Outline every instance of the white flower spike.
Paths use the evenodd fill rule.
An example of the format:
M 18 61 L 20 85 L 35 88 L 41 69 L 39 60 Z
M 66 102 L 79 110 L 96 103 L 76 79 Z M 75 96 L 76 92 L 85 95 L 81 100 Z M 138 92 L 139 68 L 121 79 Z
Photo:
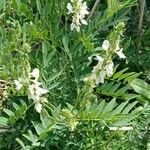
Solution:
M 72 18 L 72 22 L 70 26 L 71 30 L 77 29 L 75 30 L 78 32 L 80 32 L 80 28 L 81 24 L 87 25 L 87 23 L 85 19 L 84 19 L 87 14 L 89 14 L 88 10 L 87 10 L 88 8 L 86 2 L 83 2 L 83 0 L 72 0 L 70 1 L 72 2 L 67 4 L 68 13 L 66 14 L 73 14 Z
M 42 107 L 41 104 L 39 104 L 41 96 L 49 92 L 48 91 L 48 90 L 45 89 L 39 86 L 42 84 L 38 85 L 40 84 L 36 84 L 36 82 L 30 85 L 29 86 L 29 98 L 33 100 L 35 104 L 35 108 L 37 112 L 41 112 L 39 111 Z
M 39 113 L 41 113 L 42 108 L 41 99 L 43 95 L 49 92 L 49 91 L 45 89 L 42 87 L 42 83 L 38 81 L 40 73 L 39 74 L 39 70 L 40 69 L 36 68 L 30 73 L 30 78 L 28 82 L 27 81 L 28 87 L 28 98 L 33 100 L 35 104 L 35 110 Z M 20 90 L 21 89 L 23 85 L 22 84 L 23 81 L 22 80 L 24 79 L 20 78 L 18 80 L 14 80 L 14 84 L 16 85 L 16 90 Z

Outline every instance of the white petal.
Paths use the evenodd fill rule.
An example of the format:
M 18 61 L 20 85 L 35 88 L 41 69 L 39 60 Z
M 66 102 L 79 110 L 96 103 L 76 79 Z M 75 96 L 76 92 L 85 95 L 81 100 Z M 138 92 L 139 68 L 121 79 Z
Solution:
M 93 67 L 92 73 L 95 74 L 95 78 L 96 76 L 96 74 L 97 70 L 101 69 L 101 67 L 103 63 L 104 59 L 100 56 L 96 56 L 95 60 L 98 60 L 98 64 L 97 65 Z
M 105 75 L 106 77 L 106 72 L 105 71 L 101 71 L 100 74 L 99 79 L 99 83 L 104 83 Z
M 78 32 L 80 32 L 80 26 L 76 26 L 77 33 Z
M 83 17 L 84 16 L 88 14 L 90 13 L 86 10 L 88 9 L 86 2 L 82 2 L 84 3 L 82 4 L 80 13 Z
M 41 96 L 44 94 L 48 93 L 49 91 L 45 89 L 41 88 L 40 87 L 39 92 Z
M 81 5 L 80 15 L 84 18 L 85 16 L 86 15 L 90 13 L 86 10 L 88 9 L 86 2 L 85 2 L 82 4 Z
M 87 25 L 87 23 L 84 19 L 80 19 L 81 23 L 85 25 Z
M 122 51 L 123 51 L 123 48 L 122 48 L 118 51 L 116 51 L 117 54 L 120 58 L 125 59 L 126 57 Z
M 111 77 L 113 74 L 113 66 L 114 66 L 113 62 L 111 62 L 107 64 L 105 68 L 106 68 L 106 73 L 108 77 Z
M 19 80 L 14 80 L 14 83 L 16 87 L 16 90 L 19 91 L 22 87 L 23 86 L 20 82 Z
M 104 40 L 103 45 L 102 43 L 102 48 L 107 51 L 109 48 L 110 44 L 108 40 Z
M 35 110 L 39 113 L 41 113 L 42 107 L 42 103 L 41 105 L 38 101 L 36 104 L 35 102 Z
M 103 63 L 104 59 L 100 56 L 96 55 L 95 61 L 96 60 L 98 60 L 99 63 Z
M 69 3 L 67 4 L 68 14 L 73 13 L 73 8 L 71 4 Z

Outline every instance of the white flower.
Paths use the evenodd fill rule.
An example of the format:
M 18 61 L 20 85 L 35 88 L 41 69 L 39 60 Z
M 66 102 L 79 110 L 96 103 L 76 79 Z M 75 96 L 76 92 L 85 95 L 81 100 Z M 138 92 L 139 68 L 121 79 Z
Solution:
M 97 65 L 93 67 L 91 78 L 94 80 L 95 80 L 96 85 L 98 85 L 100 83 L 104 83 L 104 79 L 106 75 L 106 72 L 104 71 L 103 70 L 102 65 L 104 61 L 104 60 L 105 59 L 100 56 L 96 56 L 95 60 L 98 60 L 98 64 Z M 99 70 L 102 70 L 102 71 L 99 72 Z
M 126 57 L 122 51 L 123 51 L 123 48 L 120 48 L 119 45 L 119 40 L 117 40 L 117 42 L 115 52 L 120 58 L 125 59 Z
M 107 51 L 108 50 L 110 46 L 110 42 L 108 40 L 104 40 L 103 45 L 102 43 L 102 48 Z
M 49 90 L 44 89 L 39 86 L 42 84 L 38 84 L 34 83 L 30 85 L 29 86 L 29 98 L 33 100 L 35 104 L 35 110 L 40 113 L 42 109 L 42 104 L 40 104 L 40 102 L 41 96 L 49 92 L 47 91 Z
M 122 48 L 118 50 L 117 49 L 116 53 L 120 58 L 125 59 L 126 57 L 122 51 L 123 51 L 123 48 Z
M 19 91 L 22 87 L 23 86 L 21 82 L 23 80 L 20 78 L 17 79 L 19 80 L 14 80 L 14 83 L 16 87 L 16 90 Z
M 114 65 L 112 61 L 108 63 L 105 67 L 107 76 L 110 77 L 113 75 L 113 67 Z
M 39 74 L 39 70 L 40 69 L 36 68 L 30 73 L 30 77 L 29 81 L 25 82 L 22 78 L 18 78 L 18 80 L 14 80 L 14 84 L 16 85 L 16 90 L 20 90 L 21 89 L 23 85 L 22 83 L 24 83 L 28 84 L 28 98 L 33 100 L 35 104 L 35 110 L 40 113 L 42 109 L 42 104 L 40 103 L 43 98 L 42 96 L 47 93 L 48 93 L 48 90 L 47 90 L 42 87 L 42 83 L 38 81 L 40 73 Z
M 74 15 L 73 18 L 71 25 L 70 24 L 71 30 L 72 30 L 76 29 L 78 33 L 80 30 L 80 26 L 81 24 L 79 20 L 79 16 L 78 13 L 75 17 Z
M 39 78 L 39 70 L 40 69 L 36 68 L 30 73 L 31 77 L 35 78 L 35 80 L 36 82 Z
M 81 18 L 84 18 L 86 14 L 87 15 L 90 13 L 86 10 L 88 9 L 86 2 L 83 2 L 81 5 L 80 14 Z M 82 2 L 81 0 L 80 4 Z
M 30 85 L 29 86 L 29 97 L 35 101 L 35 102 L 38 101 L 39 101 L 40 97 L 45 94 L 48 93 L 48 90 L 41 88 L 38 84 L 34 83 Z
M 38 102 L 36 102 L 35 105 L 35 110 L 39 113 L 41 113 L 42 108 L 42 104 L 41 104 Z
M 41 113 L 42 108 L 42 104 L 40 102 L 41 98 L 44 94 L 48 93 L 48 90 L 45 89 L 41 87 L 42 85 L 43 84 L 38 81 L 39 77 L 39 70 L 36 68 L 35 68 L 30 75 L 32 77 L 30 78 L 34 78 L 34 79 L 30 79 L 30 80 L 32 84 L 30 84 L 28 89 L 29 89 L 28 97 L 34 101 L 35 105 L 35 110 L 40 113 Z
M 80 30 L 81 23 L 82 24 L 87 25 L 87 23 L 84 18 L 85 18 L 85 15 L 89 14 L 88 10 L 87 10 L 88 8 L 86 4 L 86 2 L 82 2 L 82 0 L 72 0 L 70 1 L 72 2 L 67 4 L 68 14 L 73 14 L 72 18 L 72 22 L 70 27 L 72 31 L 73 30 L 76 29 L 78 33 Z

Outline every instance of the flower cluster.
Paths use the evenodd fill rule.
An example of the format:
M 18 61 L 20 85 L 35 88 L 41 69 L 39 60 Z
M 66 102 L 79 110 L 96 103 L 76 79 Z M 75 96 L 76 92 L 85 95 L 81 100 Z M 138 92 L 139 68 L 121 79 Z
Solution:
M 87 25 L 87 23 L 85 19 L 84 20 L 85 16 L 85 15 L 89 14 L 88 10 L 87 10 L 88 8 L 86 2 L 83 2 L 83 0 L 72 0 L 70 1 L 72 2 L 67 4 L 68 14 L 73 14 L 72 18 L 72 22 L 70 28 L 71 26 L 71 30 L 72 30 L 76 29 L 78 33 L 80 30 L 81 23 L 82 24 Z
M 114 51 L 120 58 L 124 59 L 127 57 L 123 54 L 122 50 L 123 52 L 123 48 L 120 48 L 119 45 L 119 41 L 118 39 L 115 50 Z M 106 51 L 108 51 L 110 47 L 110 42 L 107 40 L 105 40 L 102 45 L 102 48 Z
M 105 62 L 103 58 L 99 56 L 96 56 L 96 60 L 98 60 L 98 64 L 95 66 L 94 66 L 91 77 L 92 80 L 96 80 L 95 81 L 96 84 L 103 83 L 104 83 L 104 80 L 106 76 L 111 77 L 113 73 L 113 67 L 114 65 L 112 61 Z
M 97 65 L 93 67 L 93 69 L 92 73 L 89 77 L 85 79 L 85 81 L 87 80 L 94 81 L 94 85 L 92 82 L 92 85 L 94 88 L 95 84 L 98 85 L 100 83 L 104 83 L 105 76 L 106 77 L 111 77 L 113 74 L 113 70 L 114 64 L 111 58 L 112 57 L 110 51 L 111 51 L 113 50 L 109 50 L 111 49 L 110 44 L 111 43 L 107 40 L 105 40 L 102 45 L 103 50 L 107 51 L 106 52 L 106 56 L 107 57 L 103 58 L 102 57 L 97 55 L 95 59 L 98 61 Z M 120 58 L 126 58 L 126 57 L 123 53 L 123 48 L 119 48 L 119 43 L 117 40 L 117 43 L 116 47 L 113 51 L 113 52 L 117 54 Z
M 38 81 L 39 77 L 39 71 L 36 67 L 30 74 L 30 79 L 28 87 L 28 91 L 29 91 L 28 95 L 29 99 L 32 99 L 34 101 L 35 105 L 35 110 L 39 113 L 41 113 L 42 107 L 41 101 L 41 97 L 45 94 L 48 93 L 48 90 L 45 89 L 40 86 L 43 84 Z M 23 86 L 23 79 L 21 78 L 17 79 L 19 80 L 14 80 L 14 82 L 16 86 L 16 90 L 21 90 L 21 89 Z

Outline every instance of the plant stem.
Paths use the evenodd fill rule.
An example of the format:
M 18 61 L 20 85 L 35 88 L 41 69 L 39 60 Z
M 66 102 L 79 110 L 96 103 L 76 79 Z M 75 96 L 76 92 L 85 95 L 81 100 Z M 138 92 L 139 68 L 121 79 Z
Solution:
M 100 0 L 96 0 L 92 9 L 89 15 L 88 20 L 92 17 L 97 7 L 100 2 Z
M 142 31 L 143 23 L 144 12 L 145 4 L 146 4 L 145 0 L 139 0 L 140 9 L 139 12 L 139 22 L 138 26 L 137 39 L 137 48 L 138 54 L 140 52 L 141 44 Z

